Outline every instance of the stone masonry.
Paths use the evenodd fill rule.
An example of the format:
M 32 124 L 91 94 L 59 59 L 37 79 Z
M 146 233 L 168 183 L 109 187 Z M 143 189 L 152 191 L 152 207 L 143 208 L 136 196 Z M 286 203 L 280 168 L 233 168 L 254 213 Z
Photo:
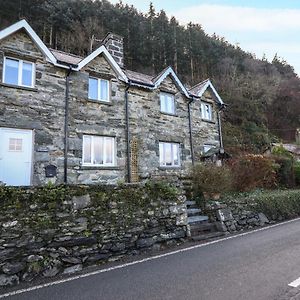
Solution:
M 192 158 L 189 127 L 188 104 L 190 100 L 182 91 L 172 76 L 167 76 L 156 89 L 141 85 L 129 86 L 120 79 L 112 65 L 102 53 L 92 60 L 79 71 L 71 71 L 70 76 L 68 138 L 68 166 L 67 170 L 68 182 L 72 184 L 114 183 L 127 181 L 127 149 L 125 103 L 125 92 L 128 88 L 130 140 L 135 139 L 137 143 L 137 175 L 141 180 L 151 177 L 172 175 L 183 176 L 187 175 L 192 164 Z M 3 70 L 3 60 L 5 56 L 19 58 L 34 62 L 36 67 L 35 82 L 34 88 L 7 85 L 0 80 L 0 127 L 27 129 L 33 130 L 34 138 L 32 185 L 42 185 L 50 181 L 56 184 L 64 183 L 64 138 L 66 87 L 66 77 L 69 69 L 55 66 L 47 60 L 34 42 L 24 30 L 19 30 L 0 41 L 0 74 Z M 191 105 L 192 132 L 195 162 L 200 161 L 204 144 L 220 147 L 217 114 L 218 106 L 211 90 L 209 89 L 203 94 L 201 99 L 196 99 Z M 116 142 L 116 165 L 111 167 L 90 167 L 82 166 L 83 134 L 109 136 L 114 137 Z M 181 166 L 164 168 L 159 165 L 159 142 L 173 142 L 180 143 L 180 154 Z M 109 80 L 110 90 L 110 98 L 108 103 L 88 99 L 88 82 L 89 76 Z M 121 37 L 110 33 L 104 41 L 108 50 L 119 65 L 123 67 L 123 41 Z M 175 115 L 170 115 L 160 112 L 160 91 L 174 94 L 176 108 Z M 202 99 L 212 104 L 214 118 L 210 121 L 201 120 L 200 106 Z M 50 165 L 57 167 L 57 176 L 49 179 L 45 175 L 45 167 Z M 79 62 L 83 59 L 74 56 Z M 147 78 L 152 78 L 147 75 L 140 74 Z

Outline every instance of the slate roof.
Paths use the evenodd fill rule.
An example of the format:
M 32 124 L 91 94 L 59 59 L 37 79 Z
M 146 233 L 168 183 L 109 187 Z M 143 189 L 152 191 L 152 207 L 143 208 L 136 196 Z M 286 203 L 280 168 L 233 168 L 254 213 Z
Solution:
M 151 86 L 154 86 L 153 80 L 153 76 L 137 72 L 129 70 L 124 70 L 124 71 L 127 76 L 129 80 L 134 81 L 139 83 L 144 84 Z
M 193 95 L 194 96 L 198 96 L 199 92 L 203 91 L 202 90 L 205 86 L 209 80 L 210 79 L 207 79 L 203 81 L 194 86 L 190 89 L 189 88 L 189 93 Z
M 82 59 L 83 61 L 83 57 L 78 56 L 73 54 L 68 53 L 58 50 L 53 49 L 49 49 L 53 55 L 54 55 L 56 59 L 64 63 L 69 64 L 78 65 L 78 64 Z

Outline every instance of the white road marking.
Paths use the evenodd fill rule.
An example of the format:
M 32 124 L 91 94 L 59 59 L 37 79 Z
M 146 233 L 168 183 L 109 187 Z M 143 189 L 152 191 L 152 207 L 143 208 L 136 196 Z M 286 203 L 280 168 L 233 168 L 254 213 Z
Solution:
M 0 295 L 0 298 L 3 298 L 20 294 L 36 290 L 55 285 L 87 277 L 119 269 L 125 268 L 130 266 L 165 257 L 184 252 L 203 247 L 222 242 L 228 240 L 233 239 L 255 233 L 256 232 L 267 230 L 276 227 L 284 225 L 290 223 L 295 222 L 300 220 L 300 217 L 295 219 L 286 221 L 281 223 L 275 224 L 261 228 L 251 231 L 246 232 L 220 239 L 197 245 L 177 250 L 162 254 L 131 262 L 95 271 L 59 280 L 27 288 L 14 291 L 4 294 Z M 293 281 L 289 286 L 294 283 Z M 299 279 L 299 283 L 300 285 L 300 277 Z
M 288 286 L 294 287 L 294 288 L 299 286 L 300 284 L 300 276 L 299 278 L 288 284 Z

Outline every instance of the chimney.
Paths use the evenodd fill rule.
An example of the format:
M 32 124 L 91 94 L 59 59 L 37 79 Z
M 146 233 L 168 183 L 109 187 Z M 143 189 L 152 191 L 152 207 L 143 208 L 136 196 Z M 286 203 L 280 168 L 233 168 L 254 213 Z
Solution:
M 107 35 L 102 42 L 102 44 L 106 46 L 107 49 L 112 56 L 119 65 L 120 67 L 124 67 L 124 58 L 123 41 L 123 37 L 119 35 L 111 33 L 108 33 Z

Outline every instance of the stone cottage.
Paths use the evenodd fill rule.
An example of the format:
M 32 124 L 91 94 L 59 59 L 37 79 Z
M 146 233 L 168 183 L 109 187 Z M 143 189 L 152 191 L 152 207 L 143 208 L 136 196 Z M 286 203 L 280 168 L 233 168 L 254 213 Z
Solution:
M 48 48 L 24 19 L 0 32 L 0 71 L 2 75 L 0 81 L 0 181 L 8 185 L 40 185 L 48 182 L 76 184 L 131 182 L 155 176 L 179 175 L 184 176 L 195 162 L 199 161 L 202 154 L 213 147 L 223 150 L 221 131 L 220 113 L 225 105 L 209 79 L 188 90 L 170 66 L 154 77 L 128 70 L 123 66 L 123 38 L 114 34 L 108 34 L 100 47 L 85 58 Z

